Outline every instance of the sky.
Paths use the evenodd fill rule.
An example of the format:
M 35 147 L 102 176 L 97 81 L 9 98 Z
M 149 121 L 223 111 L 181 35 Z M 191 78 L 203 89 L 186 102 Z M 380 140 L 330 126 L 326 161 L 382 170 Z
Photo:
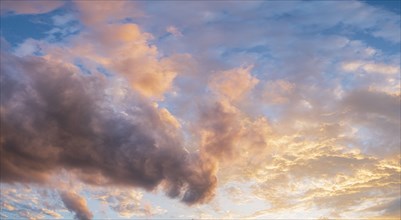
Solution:
M 0 155 L 1 219 L 323 219 L 397 219 L 401 218 L 400 87 L 400 1 L 78 1 L 59 1 L 55 0 L 19 1 L 1 0 L 1 43 L 0 108 L 1 118 Z

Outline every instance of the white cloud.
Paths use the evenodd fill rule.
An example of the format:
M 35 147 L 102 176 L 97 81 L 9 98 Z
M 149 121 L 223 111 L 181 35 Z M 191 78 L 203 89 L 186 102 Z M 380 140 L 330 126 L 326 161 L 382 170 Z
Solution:
M 383 63 L 377 63 L 361 61 L 353 61 L 349 62 L 346 62 L 342 64 L 343 71 L 344 70 L 348 72 L 357 72 L 362 70 L 368 73 L 389 74 L 399 74 L 400 72 L 400 67 L 398 66 L 385 64 Z

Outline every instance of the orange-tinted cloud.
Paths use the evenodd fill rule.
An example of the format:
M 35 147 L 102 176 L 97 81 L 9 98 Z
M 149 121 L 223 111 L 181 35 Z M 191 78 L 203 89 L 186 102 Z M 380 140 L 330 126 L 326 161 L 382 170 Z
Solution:
M 65 4 L 65 2 L 60 0 L 47 0 L 35 1 L 35 2 L 27 0 L 20 0 L 16 1 L 10 0 L 4 0 L 2 1 L 1 2 L 1 14 L 5 13 L 10 12 L 17 14 L 40 14 L 49 12 L 55 10 L 55 9 L 60 7 Z
M 209 85 L 214 92 L 223 97 L 233 101 L 237 100 L 241 100 L 259 81 L 258 79 L 251 75 L 250 71 L 253 69 L 252 65 L 247 67 L 241 67 L 221 72 L 217 73 L 213 75 Z
M 148 42 L 154 37 L 150 34 L 142 31 L 138 25 L 133 23 L 122 23 L 118 21 L 126 16 L 131 17 L 135 16 L 131 9 L 133 6 L 132 2 L 123 2 L 113 3 L 111 7 L 107 7 L 108 3 L 95 6 L 82 1 L 77 1 L 76 4 L 82 18 L 83 22 L 87 25 L 87 29 L 71 40 L 71 47 L 60 49 L 60 47 L 47 47 L 47 56 L 51 56 L 53 59 L 68 60 L 72 61 L 78 58 L 81 58 L 85 67 L 91 71 L 96 72 L 99 65 L 113 73 L 126 78 L 134 89 L 143 95 L 158 100 L 163 99 L 165 93 L 173 89 L 173 82 L 177 75 L 191 63 L 191 56 L 187 54 L 175 54 L 166 57 L 162 57 L 157 47 Z M 107 13 L 103 11 L 107 9 Z
M 114 2 L 103 2 L 99 4 L 94 4 L 90 2 L 76 0 L 78 1 L 73 1 L 80 12 L 81 19 L 84 24 L 88 26 L 97 26 L 115 22 L 119 21 L 125 18 L 140 16 L 143 14 L 136 9 L 133 2 L 122 1 Z
M 72 212 L 76 213 L 75 214 L 76 219 L 81 220 L 89 220 L 93 218 L 93 215 L 89 209 L 88 209 L 86 200 L 74 192 L 70 192 L 64 191 L 65 192 L 60 192 L 60 196 L 66 208 Z

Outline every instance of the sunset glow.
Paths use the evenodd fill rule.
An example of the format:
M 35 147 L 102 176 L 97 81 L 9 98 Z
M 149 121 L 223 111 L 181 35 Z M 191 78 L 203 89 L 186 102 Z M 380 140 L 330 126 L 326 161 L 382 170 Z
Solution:
M 400 1 L 128 1 L 65 1 L 51 0 L 23 1 L 0 0 L 1 4 L 1 131 L 0 142 L 1 188 L 0 219 L 314 219 L 401 219 L 401 181 L 400 30 Z

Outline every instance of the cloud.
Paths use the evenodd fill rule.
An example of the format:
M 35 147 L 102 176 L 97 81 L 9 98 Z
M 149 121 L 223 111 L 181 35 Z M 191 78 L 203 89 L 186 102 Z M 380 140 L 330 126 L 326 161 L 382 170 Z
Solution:
M 54 0 L 44 0 L 32 2 L 33 1 L 23 0 L 16 1 L 10 0 L 5 0 L 1 2 L 1 13 L 2 15 L 6 13 L 23 14 L 41 14 L 49 12 L 54 10 L 60 7 L 66 3 L 64 1 Z
M 120 21 L 126 18 L 129 18 L 137 16 L 142 16 L 142 11 L 137 10 L 133 2 L 121 1 L 113 3 L 109 2 L 103 2 L 100 4 L 94 4 L 89 2 L 76 0 L 78 1 L 74 1 L 76 7 L 80 12 L 81 19 L 84 24 L 88 26 L 92 26 L 92 27 Z
M 249 66 L 247 67 L 242 67 L 229 70 L 214 74 L 209 84 L 212 90 L 223 97 L 233 101 L 237 100 L 241 100 L 259 81 L 258 79 L 252 76 L 250 72 L 253 66 Z
M 121 216 L 127 217 L 138 216 L 143 216 L 143 213 L 140 212 L 140 208 L 141 202 L 143 195 L 141 192 L 131 189 L 119 190 L 114 189 L 114 190 L 105 191 L 96 193 L 96 198 L 105 203 L 106 203 Z
M 161 108 L 159 112 L 159 115 L 162 121 L 167 122 L 165 123 L 170 124 L 177 129 L 181 127 L 180 122 L 165 108 Z
M 397 195 L 400 171 L 397 167 L 399 151 L 393 141 L 397 143 L 399 124 L 395 125 L 399 118 L 399 97 L 382 92 L 365 90 L 347 91 L 341 99 L 334 99 L 328 104 L 327 98 L 336 95 L 320 86 L 306 88 L 307 83 L 299 83 L 294 86 L 286 80 L 267 81 L 267 85 L 276 86 L 271 93 L 276 93 L 270 98 L 285 96 L 288 102 L 281 103 L 289 112 L 283 111 L 283 117 L 278 119 L 278 123 L 269 124 L 262 118 L 263 123 L 255 123 L 248 114 L 224 99 L 203 107 L 197 129 L 200 133 L 201 149 L 222 162 L 219 171 L 219 181 L 222 185 L 232 181 L 250 181 L 255 183 L 252 187 L 255 196 L 266 201 L 271 207 L 253 214 L 261 217 L 272 218 L 287 216 L 287 210 L 317 218 L 323 214 L 334 217 L 356 216 L 366 217 L 365 213 L 357 209 L 388 198 L 392 198 Z M 381 160 L 381 154 L 376 152 L 377 157 L 372 156 L 359 145 L 367 138 L 365 132 L 358 143 L 355 139 L 353 126 L 360 126 L 377 134 L 383 132 L 383 136 L 377 140 L 371 139 L 376 147 L 390 156 Z M 315 207 L 325 211 L 313 213 L 304 211 Z M 368 215 L 373 217 L 384 210 L 380 210 Z M 362 197 L 366 199 L 366 203 L 360 206 Z M 389 128 L 381 131 L 381 126 Z M 229 161 L 227 167 L 222 163 Z M 323 103 L 330 106 L 326 109 Z M 386 106 L 385 110 L 378 106 Z M 360 149 L 352 149 L 352 145 Z M 379 193 L 372 196 L 373 191 Z M 378 119 L 370 123 L 374 118 Z
M 9 211 L 14 211 L 15 209 L 15 207 L 10 204 L 6 203 L 7 202 L 2 202 L 1 206 L 2 204 L 2 208 L 7 209 Z
M 200 151 L 205 153 L 205 155 L 218 161 L 220 165 L 220 181 L 225 182 L 226 179 L 233 176 L 238 176 L 236 172 L 244 166 L 250 166 L 253 164 L 257 164 L 264 160 L 269 159 L 266 157 L 270 152 L 266 141 L 270 138 L 272 128 L 266 118 L 262 116 L 253 118 L 247 115 L 228 101 L 226 99 L 207 102 L 200 110 L 198 121 L 194 123 L 192 128 L 199 139 Z
M 143 95 L 156 100 L 161 100 L 166 92 L 173 90 L 173 81 L 191 61 L 191 56 L 188 54 L 173 54 L 169 56 L 164 56 L 158 50 L 156 46 L 149 42 L 154 38 L 150 33 L 143 32 L 137 24 L 133 23 L 121 22 L 120 20 L 126 16 L 130 18 L 135 17 L 135 13 L 131 11 L 132 6 L 132 2 L 119 2 L 109 7 L 107 3 L 94 6 L 83 1 L 77 1 L 76 4 L 82 21 L 87 27 L 68 42 L 68 46 L 62 45 L 53 45 L 45 44 L 43 52 L 55 59 L 68 60 L 72 63 L 79 59 L 84 67 L 90 72 L 96 72 L 100 67 L 107 70 L 110 74 L 115 74 L 126 77 L 130 82 L 131 87 Z
M 400 107 L 399 102 L 400 98 L 399 94 L 394 95 L 379 91 L 364 89 L 350 91 L 338 106 L 346 111 L 341 117 L 346 120 L 349 126 L 353 126 L 356 132 L 354 138 L 362 149 L 374 155 L 383 156 L 399 155 L 400 138 L 396 138 L 400 132 L 401 128 L 399 123 L 400 119 Z
M 285 80 L 277 80 L 273 81 L 267 81 L 265 85 L 264 86 L 263 99 L 268 103 L 277 104 L 281 104 L 285 103 L 289 101 L 289 98 L 294 90 L 295 84 Z
M 137 217 L 148 217 L 160 215 L 166 212 L 168 210 L 164 210 L 159 207 L 153 207 L 148 204 L 146 204 L 142 201 L 143 193 L 137 190 L 126 188 L 120 189 L 108 189 L 104 190 L 96 191 L 94 197 L 99 200 L 103 203 L 107 204 L 108 206 L 119 214 L 119 216 L 128 218 Z
M 64 14 L 62 15 L 56 15 L 52 17 L 53 24 L 56 26 L 63 26 L 73 21 L 75 21 L 76 18 L 75 17 L 73 14 Z
M 383 116 L 387 118 L 392 121 L 399 121 L 401 116 L 400 115 L 400 96 L 394 95 L 390 95 L 386 93 L 366 90 L 356 90 L 348 93 L 343 102 L 345 106 L 345 108 L 349 108 L 358 113 L 363 114 L 375 114 Z
M 0 110 L 2 123 L 1 152 L 2 181 L 46 184 L 63 170 L 87 184 L 103 187 L 121 188 L 118 192 L 106 192 L 98 199 L 105 202 L 122 217 L 156 215 L 164 210 L 139 202 L 143 194 L 131 189 L 137 187 L 152 191 L 161 188 L 171 197 L 179 198 L 188 204 L 208 203 L 214 195 L 216 187 L 225 187 L 228 183 L 238 181 L 250 185 L 252 199 L 262 203 L 265 209 L 253 214 L 263 218 L 313 217 L 328 216 L 336 218 L 365 218 L 371 216 L 393 216 L 399 193 L 399 100 L 399 53 L 385 48 L 399 41 L 399 33 L 395 31 L 400 17 L 355 0 L 346 6 L 335 2 L 253 2 L 244 2 L 231 4 L 191 2 L 172 4 L 145 2 L 122 2 L 94 6 L 84 1 L 76 1 L 74 6 L 83 25 L 79 33 L 57 42 L 29 40 L 12 50 L 20 57 L 3 54 L 1 72 L 2 101 Z M 71 16 L 53 18 L 55 26 L 70 21 Z M 233 201 L 246 192 L 232 188 Z M 44 55 L 40 58 L 31 56 L 38 52 Z M 377 37 L 384 38 L 378 44 L 374 43 Z M 167 38 L 166 31 L 177 36 Z
M 59 198 L 58 193 L 50 189 L 46 189 L 46 186 L 42 187 L 33 187 L 28 185 L 18 184 L 9 184 L 1 183 L 2 195 L 2 200 L 1 204 L 2 208 L 2 214 L 5 214 L 9 217 L 5 219 L 21 219 L 19 218 L 38 219 L 51 218 L 53 219 L 62 217 L 60 213 L 64 210 L 61 204 L 59 204 Z
M 174 129 L 175 125 L 169 120 L 161 119 L 165 116 L 142 96 L 134 92 L 126 85 L 117 83 L 109 78 L 107 82 L 102 74 L 85 76 L 75 66 L 37 57 L 18 58 L 12 55 L 2 54 L 2 59 L 8 65 L 2 65 L 1 85 L 2 89 L 1 104 L 2 133 L 1 140 L 1 180 L 7 182 L 33 182 L 44 183 L 49 181 L 51 176 L 60 170 L 65 169 L 74 173 L 87 183 L 97 185 L 122 185 L 142 187 L 149 190 L 153 189 L 161 183 L 165 181 L 168 194 L 173 197 L 179 197 L 188 204 L 209 201 L 216 186 L 215 166 L 198 154 L 188 154 L 183 148 L 183 144 L 179 132 Z
M 52 210 L 44 208 L 44 209 L 41 210 L 43 213 L 47 215 L 57 219 L 62 218 L 62 216 L 58 213 Z
M 382 218 L 391 219 L 397 219 L 401 214 L 401 198 L 397 198 L 392 200 L 380 203 L 374 206 L 368 208 L 363 211 L 372 212 L 377 212 L 381 213 L 379 216 L 371 218 L 374 219 L 378 219 Z
M 166 31 L 176 37 L 180 37 L 184 36 L 182 34 L 177 27 L 173 26 L 168 26 L 166 29 Z
M 79 220 L 89 220 L 93 218 L 93 215 L 87 206 L 86 200 L 77 194 L 73 192 L 69 192 L 63 191 L 65 192 L 60 192 L 60 196 L 66 208 L 71 211 L 75 213 L 75 218 Z
M 352 212 L 355 216 L 366 217 L 364 211 L 358 211 L 358 206 L 364 207 L 374 204 L 380 200 L 395 196 L 399 193 L 399 182 L 400 170 L 397 166 L 397 160 L 382 160 L 365 155 L 357 151 L 348 151 L 344 148 L 338 147 L 331 147 L 329 144 L 297 141 L 296 139 L 288 139 L 281 150 L 274 156 L 272 160 L 260 165 L 260 170 L 254 167 L 252 172 L 257 183 L 253 189 L 256 196 L 266 199 L 271 204 L 270 213 L 280 212 L 290 209 L 305 209 L 309 210 L 315 207 L 332 210 L 327 215 L 340 218 L 347 216 L 347 212 Z M 379 209 L 376 214 L 384 209 Z
M 358 70 L 362 70 L 368 73 L 390 74 L 395 74 L 400 73 L 400 68 L 396 66 L 388 65 L 380 63 L 368 63 L 361 61 L 354 61 L 352 62 L 348 62 L 343 64 L 342 67 L 345 71 L 352 72 L 354 72 Z

